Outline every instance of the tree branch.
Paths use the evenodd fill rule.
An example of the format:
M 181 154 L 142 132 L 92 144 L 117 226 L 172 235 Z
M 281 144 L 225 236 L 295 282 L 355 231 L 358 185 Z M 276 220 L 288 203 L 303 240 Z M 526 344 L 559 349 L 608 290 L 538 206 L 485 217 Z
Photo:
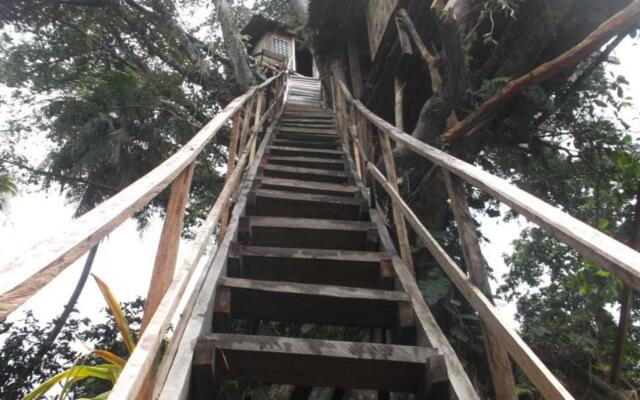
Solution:
M 599 49 L 613 37 L 629 30 L 637 23 L 640 16 L 640 0 L 636 0 L 602 24 L 578 45 L 553 60 L 542 65 L 530 72 L 510 82 L 502 89 L 463 120 L 443 134 L 442 139 L 449 142 L 459 139 L 477 125 L 491 116 L 493 112 L 501 107 L 524 90 L 559 74 L 564 73 L 577 65 L 580 61 Z

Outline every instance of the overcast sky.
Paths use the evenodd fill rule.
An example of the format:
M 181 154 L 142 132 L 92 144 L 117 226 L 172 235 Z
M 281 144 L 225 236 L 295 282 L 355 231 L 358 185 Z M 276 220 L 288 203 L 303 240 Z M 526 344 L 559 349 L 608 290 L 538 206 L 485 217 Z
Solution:
M 101 245 L 92 271 L 109 284 L 119 301 L 127 301 L 146 294 L 161 226 L 159 218 L 155 216 L 143 234 L 137 232 L 135 222 L 128 221 L 110 235 Z M 51 191 L 47 193 L 21 186 L 19 196 L 11 201 L 8 216 L 0 216 L 0 265 L 28 249 L 34 242 L 53 234 L 70 221 L 74 208 L 74 204 L 68 204 L 59 192 Z M 83 257 L 53 281 L 12 315 L 11 319 L 20 318 L 23 310 L 32 309 L 40 319 L 49 319 L 58 315 L 71 293 L 82 268 Z M 483 217 L 481 221 L 483 234 L 491 241 L 483 245 L 484 253 L 499 279 L 506 271 L 501 255 L 511 252 L 511 244 L 525 224 L 521 220 L 505 223 L 498 219 Z M 640 60 L 640 50 L 632 39 L 626 39 L 615 53 L 621 61 L 620 65 L 611 67 L 612 72 L 626 76 L 630 83 L 629 95 L 640 104 L 640 76 L 637 71 Z M 94 282 L 90 279 L 77 304 L 81 315 L 93 317 L 105 305 Z M 46 150 L 39 140 L 25 143 L 21 150 L 28 154 L 33 164 L 38 164 L 43 158 Z M 637 105 L 632 109 L 625 110 L 624 114 L 636 138 L 640 129 L 640 109 Z M 513 321 L 514 305 L 498 303 L 501 312 L 508 320 Z M 16 111 L 6 105 L 0 105 L 0 125 L 7 115 Z M 187 243 L 183 243 L 180 251 L 183 255 Z M 0 95 L 8 92 L 0 90 Z

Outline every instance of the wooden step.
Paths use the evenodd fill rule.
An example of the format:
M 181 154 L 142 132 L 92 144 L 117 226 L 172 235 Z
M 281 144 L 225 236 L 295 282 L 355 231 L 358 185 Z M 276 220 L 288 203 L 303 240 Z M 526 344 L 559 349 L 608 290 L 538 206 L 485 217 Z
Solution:
M 261 188 L 267 189 L 284 190 L 305 193 L 323 194 L 327 195 L 351 197 L 360 192 L 359 189 L 356 185 L 342 184 L 336 184 L 320 182 L 302 181 L 293 179 L 289 179 L 266 177 L 259 177 L 257 180 L 257 185 Z
M 276 247 L 303 248 L 366 251 L 379 251 L 379 238 L 375 224 L 370 222 L 358 221 L 330 220 L 307 218 L 273 217 L 258 216 L 240 217 L 238 232 L 238 240 L 245 245 Z
M 341 220 L 363 220 L 368 214 L 368 205 L 362 198 L 323 195 L 277 190 L 262 189 L 258 188 L 250 193 L 247 200 L 246 214 L 256 216 L 294 217 Z
M 396 330 L 399 325 L 399 310 L 404 308 L 412 312 L 409 294 L 399 291 L 372 289 L 353 287 L 270 281 L 227 277 L 221 277 L 216 292 L 213 321 L 214 330 L 229 331 L 231 320 L 246 320 L 275 321 L 297 323 L 310 323 L 327 325 L 381 328 Z M 407 327 L 405 323 L 401 328 L 415 332 L 415 323 L 412 319 L 413 324 Z
M 277 337 L 222 334 L 207 334 L 198 339 L 195 349 L 192 377 L 197 399 L 216 399 L 219 384 L 224 380 L 247 380 L 266 383 L 361 389 L 417 394 L 419 399 L 449 399 L 449 385 L 444 357 L 434 349 L 421 347 Z
M 312 121 L 304 122 L 286 121 L 282 121 L 280 126 L 290 128 L 304 128 L 323 129 L 336 131 L 335 124 L 331 121 L 324 122 Z
M 233 242 L 230 249 L 227 267 L 227 276 L 248 279 L 346 286 L 390 290 L 394 289 L 394 275 L 388 253 L 378 252 L 290 248 L 270 247 L 244 246 L 237 242 Z
M 276 136 L 277 139 L 298 140 L 303 140 L 309 142 L 340 142 L 340 138 L 336 135 L 330 134 L 302 134 L 290 132 L 279 132 Z
M 259 173 L 261 176 L 289 179 L 308 180 L 318 182 L 335 183 L 340 184 L 353 183 L 354 179 L 351 175 L 344 171 L 340 171 L 323 169 L 298 167 L 273 164 L 268 164 L 260 166 Z
M 347 165 L 344 161 L 340 160 L 329 159 L 314 157 L 287 157 L 267 156 L 267 163 L 288 166 L 310 168 L 330 170 L 343 171 L 345 170 Z
M 315 157 L 337 159 L 343 159 L 343 152 L 338 150 L 314 149 L 301 147 L 285 146 L 277 146 L 271 145 L 267 147 L 268 154 L 278 156 L 292 156 Z
M 336 150 L 341 148 L 340 142 L 336 140 L 332 141 L 325 141 L 321 142 L 315 141 L 308 141 L 303 138 L 292 139 L 288 139 L 276 137 L 272 142 L 273 145 L 278 146 L 288 146 L 305 148 L 320 149 L 325 149 Z
M 328 116 L 323 118 L 315 117 L 317 118 L 295 117 L 289 117 L 283 116 L 281 120 L 282 124 L 314 124 L 331 125 L 335 126 L 335 120 L 332 116 Z
M 304 127 L 304 128 L 284 126 L 280 126 L 279 131 L 282 132 L 307 133 L 310 134 L 332 134 L 336 135 L 339 133 L 335 129 L 317 128 L 312 128 Z

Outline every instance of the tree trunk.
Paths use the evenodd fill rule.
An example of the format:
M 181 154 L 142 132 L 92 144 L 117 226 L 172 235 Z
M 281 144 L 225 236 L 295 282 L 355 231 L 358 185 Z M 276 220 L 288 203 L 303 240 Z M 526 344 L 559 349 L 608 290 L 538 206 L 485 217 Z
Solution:
M 219 19 L 226 51 L 230 61 L 238 90 L 242 92 L 246 91 L 249 87 L 255 83 L 254 75 L 249 65 L 249 57 L 243 44 L 236 23 L 233 11 L 227 0 L 216 0 L 215 4 Z

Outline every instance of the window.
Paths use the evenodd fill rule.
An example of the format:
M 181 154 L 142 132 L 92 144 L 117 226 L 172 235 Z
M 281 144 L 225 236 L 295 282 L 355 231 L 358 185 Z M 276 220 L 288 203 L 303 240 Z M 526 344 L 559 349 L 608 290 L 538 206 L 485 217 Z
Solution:
M 271 40 L 272 48 L 273 51 L 278 54 L 282 55 L 286 57 L 288 56 L 288 44 L 286 40 L 279 37 L 277 37 L 273 36 Z

